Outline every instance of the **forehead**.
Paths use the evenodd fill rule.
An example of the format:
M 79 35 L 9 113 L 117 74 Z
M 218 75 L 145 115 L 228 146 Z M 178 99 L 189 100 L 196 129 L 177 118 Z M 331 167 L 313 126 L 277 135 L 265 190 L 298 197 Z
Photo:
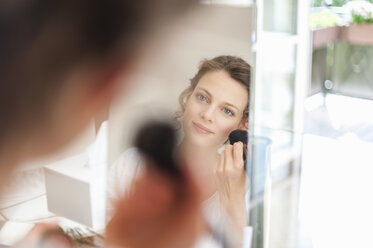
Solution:
M 227 72 L 222 70 L 216 71 L 208 72 L 202 76 L 197 85 L 195 89 L 204 89 L 208 91 L 212 96 L 213 100 L 223 102 L 227 102 L 236 106 L 242 109 L 246 107 L 249 99 L 248 93 L 245 86 L 239 82 L 231 78 Z

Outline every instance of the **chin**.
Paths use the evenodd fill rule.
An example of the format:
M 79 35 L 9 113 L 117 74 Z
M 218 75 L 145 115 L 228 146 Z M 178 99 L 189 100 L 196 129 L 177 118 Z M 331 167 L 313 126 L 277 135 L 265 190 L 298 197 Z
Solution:
M 192 133 L 194 134 L 189 135 L 189 142 L 195 146 L 203 148 L 209 148 L 214 147 L 216 146 L 215 142 L 210 138 L 212 137 L 205 137 L 200 135 L 196 133 Z

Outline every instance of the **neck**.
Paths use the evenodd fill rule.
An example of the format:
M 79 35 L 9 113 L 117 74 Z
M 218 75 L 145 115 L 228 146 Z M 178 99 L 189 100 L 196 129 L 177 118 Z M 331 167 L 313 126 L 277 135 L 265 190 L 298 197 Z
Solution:
M 218 160 L 218 156 L 217 149 L 219 148 L 213 147 L 203 147 L 197 146 L 188 142 L 185 138 L 181 143 L 180 148 L 188 160 L 191 166 L 198 181 L 199 181 L 204 185 L 202 190 L 202 194 L 205 199 L 208 199 L 216 190 L 214 179 L 214 172 L 217 165 Z
M 204 167 L 205 169 L 207 164 L 209 168 L 214 168 L 216 164 L 217 160 L 217 153 L 218 147 L 201 147 L 191 143 L 184 139 L 180 145 L 180 147 L 184 154 L 190 158 L 194 158 L 192 159 L 197 161 L 196 162 L 205 164 Z

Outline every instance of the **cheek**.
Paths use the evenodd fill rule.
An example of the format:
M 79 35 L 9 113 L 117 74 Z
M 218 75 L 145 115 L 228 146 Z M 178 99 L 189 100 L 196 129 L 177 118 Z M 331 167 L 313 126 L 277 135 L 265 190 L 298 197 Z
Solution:
M 222 119 L 215 123 L 218 131 L 219 129 L 219 138 L 224 142 L 228 139 L 229 133 L 238 128 L 238 126 L 237 121 L 233 120 L 231 120 L 220 118 Z
M 186 104 L 186 107 L 183 116 L 183 122 L 186 123 L 197 117 L 199 113 L 198 105 L 190 101 Z

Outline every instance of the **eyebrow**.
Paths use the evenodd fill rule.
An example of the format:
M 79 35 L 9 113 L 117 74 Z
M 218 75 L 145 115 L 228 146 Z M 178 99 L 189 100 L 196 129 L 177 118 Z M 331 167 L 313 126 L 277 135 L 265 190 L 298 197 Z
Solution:
M 207 90 L 201 87 L 197 87 L 197 89 L 199 89 L 203 91 L 208 95 L 211 97 L 212 96 L 211 93 Z M 234 108 L 238 111 L 238 108 L 234 105 L 230 103 L 226 102 L 224 102 L 224 104 Z

